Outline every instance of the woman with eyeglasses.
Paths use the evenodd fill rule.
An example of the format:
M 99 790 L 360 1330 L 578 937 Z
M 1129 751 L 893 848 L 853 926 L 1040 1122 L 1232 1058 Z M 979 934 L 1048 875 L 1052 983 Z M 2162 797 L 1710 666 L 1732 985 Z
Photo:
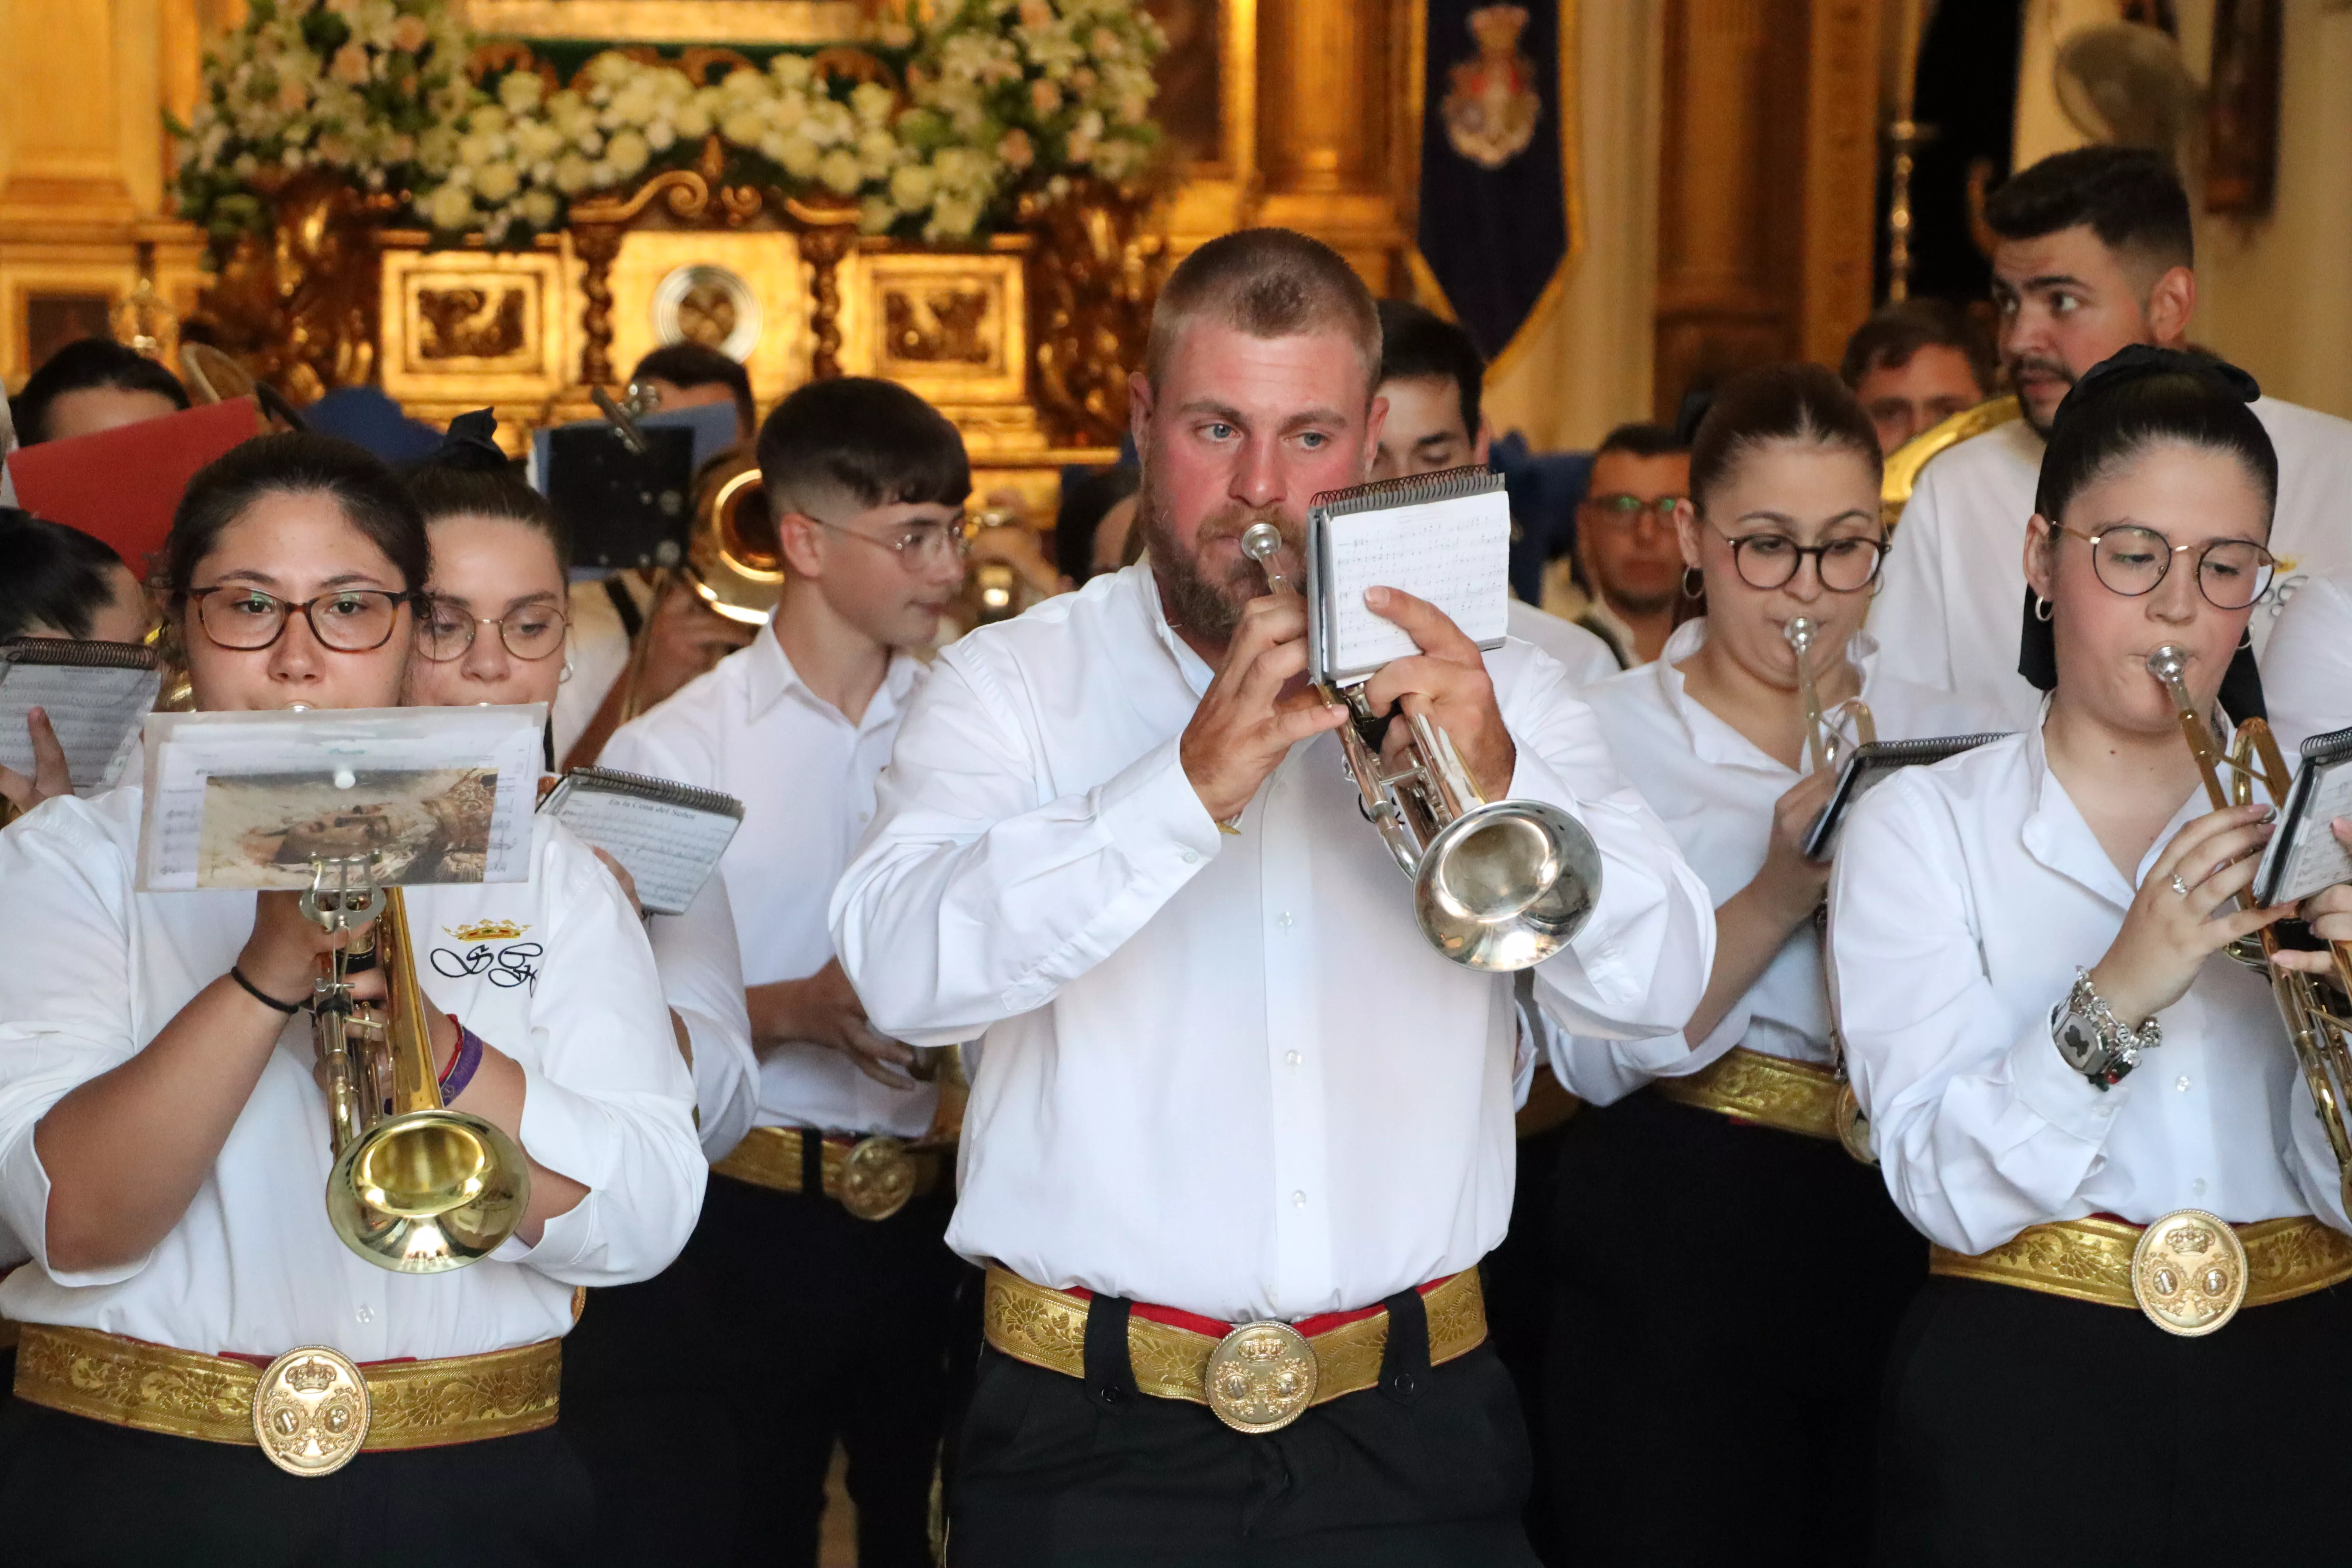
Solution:
M 5 1446 L 17 1457 L 0 1493 L 12 1563 L 577 1562 L 589 1549 L 588 1481 L 555 1423 L 560 1338 L 572 1327 L 575 1288 L 641 1279 L 667 1265 L 691 1229 L 704 1178 L 689 1079 L 673 1044 L 643 931 L 610 875 L 568 833 L 538 826 L 528 883 L 410 889 L 408 917 L 443 1100 L 507 1132 L 530 1161 L 530 1205 L 512 1239 L 472 1267 L 428 1276 L 390 1272 L 352 1251 L 328 1224 L 329 1107 L 317 1078 L 309 1004 L 320 957 L 341 941 L 303 917 L 295 892 L 138 892 L 134 883 L 144 791 L 130 785 L 93 800 L 54 799 L 0 838 L 0 1215 L 34 1255 L 0 1287 L 0 1312 L 24 1326 Z M 165 551 L 159 596 L 184 640 L 197 709 L 213 712 L 391 707 L 398 701 L 430 562 L 425 527 L 394 476 L 360 448 L 318 436 L 282 435 L 249 441 L 196 475 L 180 503 Z M 362 1431 L 330 1474 L 294 1474 L 314 1432 L 329 1454 Z M 355 1388 L 336 1380 L 318 1346 L 359 1367 Z M 291 1405 L 260 1399 L 275 1367 Z M 366 972 L 354 989 L 382 996 L 383 976 Z
M 2189 704 L 2227 729 L 2261 712 L 2247 627 L 2277 568 L 2266 546 L 2280 471 L 2247 375 L 2203 356 L 2134 346 L 2085 374 L 2056 412 L 2029 531 L 2020 671 L 2048 694 L 2033 728 L 1932 767 L 1907 770 L 1871 795 L 1848 826 L 1830 898 L 1832 979 L 1855 1089 L 1871 1118 L 1888 1191 L 1934 1249 L 1886 1380 L 1874 1560 L 1886 1564 L 2126 1564 L 2209 1555 L 2272 1565 L 2339 1562 L 2343 1530 L 2322 1499 L 2340 1481 L 2338 1415 L 2351 1398 L 2352 1291 L 2352 1250 L 2340 1182 L 2260 961 L 2237 962 L 2231 945 L 2298 911 L 2340 937 L 2352 890 L 2338 886 L 2297 909 L 2242 909 L 2273 825 L 2266 804 L 2215 809 L 2151 654 L 2173 649 Z M 2325 966 L 2324 953 L 2287 954 L 2289 967 Z
M 595 1537 L 604 1562 L 723 1561 L 728 1552 L 734 1457 L 725 1407 L 712 1400 L 695 1401 L 643 1353 L 648 1343 L 664 1346 L 663 1359 L 719 1353 L 710 1342 L 708 1307 L 698 1271 L 684 1258 L 653 1279 L 591 1292 L 565 1347 L 562 1390 L 565 1432 L 591 1474 L 600 1504 Z M 488 410 L 455 420 L 441 450 L 404 476 L 431 537 L 432 566 L 405 699 L 413 706 L 552 703 L 570 667 L 565 602 L 570 541 L 544 499 L 521 480 L 491 438 L 496 422 Z M 757 1085 L 734 922 L 723 881 L 714 874 L 684 913 L 646 920 L 676 1044 L 695 1078 L 698 1128 L 707 1156 L 723 1156 L 751 1125 Z M 635 886 L 616 859 L 595 852 L 635 904 Z
M 1869 1171 L 1842 1147 L 1834 1120 L 1839 1089 L 1815 919 L 1830 868 L 1803 851 L 1839 773 L 1814 757 L 1790 626 L 1801 617 L 1813 625 L 1809 668 L 1843 754 L 1851 750 L 1864 704 L 1885 739 L 1949 734 L 1976 727 L 1952 698 L 1879 676 L 1862 623 L 1885 546 L 1877 501 L 1881 461 L 1873 425 L 1834 375 L 1811 365 L 1751 371 L 1725 385 L 1694 437 L 1689 499 L 1675 511 L 1683 557 L 1709 612 L 1675 628 L 1660 658 L 1584 692 L 1621 767 L 1659 815 L 1717 902 L 1715 959 L 1699 1010 L 1681 1034 L 1632 1041 L 1553 1034 L 1554 1069 L 1590 1106 L 1570 1128 L 1558 1180 L 1550 1424 L 1563 1541 L 1580 1560 L 1622 1563 L 1858 1562 L 1876 1373 L 1888 1337 L 1921 1273 L 1921 1248 Z

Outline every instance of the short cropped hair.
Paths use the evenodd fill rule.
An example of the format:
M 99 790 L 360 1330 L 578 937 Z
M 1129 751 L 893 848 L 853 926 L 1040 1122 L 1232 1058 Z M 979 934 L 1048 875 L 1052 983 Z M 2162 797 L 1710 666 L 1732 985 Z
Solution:
M 892 382 L 863 377 L 839 377 L 806 384 L 787 396 L 769 416 L 758 437 L 757 455 L 773 516 L 793 513 L 838 523 L 841 510 L 866 510 L 879 506 L 911 503 L 961 507 L 971 492 L 971 469 L 964 445 L 955 426 L 919 395 Z
M 1840 369 L 1841 377 L 1850 388 L 1858 388 L 1864 376 L 1875 370 L 1900 370 L 1923 348 L 1941 345 L 1963 353 L 1981 395 L 1990 396 L 1996 379 L 1995 353 L 1989 335 L 1966 310 L 1944 300 L 1923 298 L 1888 303 L 1874 312 L 1849 338 Z
M 728 354 L 697 342 L 681 342 L 656 349 L 643 356 L 630 375 L 632 383 L 656 377 L 682 389 L 715 384 L 727 386 L 733 397 L 743 429 L 755 428 L 758 423 L 756 405 L 746 366 Z
M 124 564 L 113 550 L 91 535 L 14 508 L 0 507 L 0 641 L 24 636 L 41 626 L 77 639 L 89 637 L 96 614 L 112 600 L 115 584 L 111 571 Z
M 2012 176 L 1989 196 L 1984 209 L 1987 225 L 2001 238 L 2024 241 L 2086 224 L 2109 250 L 2163 268 L 2194 266 L 2194 246 L 2189 205 L 2180 180 L 2167 158 L 2153 150 L 2100 145 L 2052 154 Z
M 1383 299 L 1377 306 L 1381 335 L 1381 363 L 1375 385 L 1400 379 L 1440 379 L 1451 381 L 1457 390 L 1465 432 L 1475 439 L 1479 429 L 1485 361 L 1465 329 L 1413 302 Z
M 1155 391 L 1160 386 L 1181 328 L 1203 315 L 1256 339 L 1268 340 L 1320 331 L 1342 333 L 1354 342 L 1364 368 L 1366 403 L 1379 382 L 1382 331 L 1370 291 L 1339 254 L 1320 241 L 1286 228 L 1262 227 L 1237 231 L 1209 241 L 1187 256 L 1171 273 L 1155 305 L 1145 353 L 1145 379 Z
M 1595 458 L 1613 453 L 1622 453 L 1638 459 L 1683 455 L 1690 450 L 1689 444 L 1675 428 L 1655 423 L 1639 422 L 1621 425 L 1609 432 L 1595 451 Z
M 185 411 L 191 403 L 184 385 L 165 367 L 108 338 L 87 338 L 66 344 L 34 372 L 12 405 L 19 442 L 26 447 L 54 438 L 47 427 L 47 416 L 58 398 L 75 392 L 102 388 L 153 393 Z
M 1762 448 L 1788 442 L 1848 451 L 1865 461 L 1874 483 L 1883 472 L 1882 452 L 1874 425 L 1850 390 L 1827 368 L 1809 363 L 1780 363 L 1747 370 L 1721 385 L 1692 441 L 1690 495 L 1701 507 L 1748 456 Z

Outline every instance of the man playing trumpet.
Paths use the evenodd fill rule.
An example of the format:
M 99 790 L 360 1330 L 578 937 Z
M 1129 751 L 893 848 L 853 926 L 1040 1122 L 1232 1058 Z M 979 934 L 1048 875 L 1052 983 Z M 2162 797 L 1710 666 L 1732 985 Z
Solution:
M 1412 900 L 1339 766 L 1339 712 L 1305 689 L 1307 611 L 1296 595 L 1273 595 L 1238 542 L 1254 522 L 1276 523 L 1292 579 L 1310 498 L 1366 476 L 1385 407 L 1373 395 L 1381 340 L 1370 297 L 1336 253 L 1302 236 L 1267 228 L 1221 237 L 1191 255 L 1162 293 L 1132 404 L 1147 560 L 949 647 L 904 721 L 872 832 L 834 899 L 835 945 L 877 1028 L 919 1045 L 982 1039 L 950 1245 L 991 1269 L 985 1352 L 950 1502 L 957 1564 L 1098 1563 L 1142 1552 L 1211 1561 L 1530 1563 L 1518 1517 L 1529 1461 L 1508 1381 L 1484 1342 L 1475 1264 L 1500 1237 L 1511 1201 L 1513 1093 L 1532 1066 L 1508 977 L 1448 963 L 1416 929 Z M 1370 601 L 1422 647 L 1372 679 L 1374 713 L 1422 712 L 1444 729 L 1485 794 L 1538 799 L 1572 814 L 1597 840 L 1603 868 L 1598 906 L 1573 942 L 1533 972 L 1537 999 L 1583 1032 L 1647 1037 L 1682 1026 L 1712 956 L 1707 898 L 1654 816 L 1622 782 L 1557 664 L 1517 642 L 1488 657 L 1431 605 L 1391 589 Z

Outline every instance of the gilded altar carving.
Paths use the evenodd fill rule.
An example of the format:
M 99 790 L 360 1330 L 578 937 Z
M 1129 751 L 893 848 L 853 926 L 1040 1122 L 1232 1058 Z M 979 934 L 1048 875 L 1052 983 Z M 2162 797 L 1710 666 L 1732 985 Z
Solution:
M 417 296 L 417 313 L 421 330 L 418 353 L 425 361 L 444 361 L 460 358 L 499 358 L 523 348 L 525 341 L 525 310 L 529 302 L 525 290 L 513 286 L 492 289 L 468 288 L 421 289 Z
M 379 306 L 378 234 L 394 201 L 354 189 L 331 174 L 304 172 L 270 194 L 276 219 L 268 233 L 242 235 L 224 258 L 196 319 L 215 343 L 241 360 L 255 375 L 302 404 L 331 389 L 368 384 L 377 365 Z
M 978 365 L 989 365 L 1001 346 L 991 328 L 992 309 L 1001 309 L 1001 297 L 986 289 L 941 288 L 919 290 L 895 289 L 883 292 L 886 342 L 891 359 L 916 363 L 951 362 Z

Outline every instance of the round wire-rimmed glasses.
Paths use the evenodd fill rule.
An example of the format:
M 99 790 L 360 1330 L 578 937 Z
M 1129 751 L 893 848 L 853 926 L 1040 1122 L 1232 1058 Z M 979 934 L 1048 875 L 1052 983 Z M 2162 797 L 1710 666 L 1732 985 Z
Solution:
M 569 626 L 568 617 L 552 605 L 527 605 L 502 617 L 475 616 L 461 604 L 428 596 L 417 626 L 416 652 L 432 662 L 452 662 L 472 649 L 481 625 L 495 626 L 506 652 L 518 660 L 534 663 L 562 651 Z
M 811 518 L 819 526 L 893 552 L 903 569 L 912 572 L 928 559 L 943 559 L 950 555 L 959 563 L 969 559 L 977 529 L 971 521 L 961 519 L 950 523 L 929 522 L 912 524 L 894 538 L 881 538 L 820 519 Z
M 2175 545 L 2159 531 L 2139 524 L 2120 524 L 2092 534 L 2054 523 L 2053 527 L 2091 545 L 2094 573 L 2106 589 L 2122 596 L 2139 597 L 2153 592 L 2164 581 L 2176 556 L 2194 552 L 2199 591 L 2216 608 L 2233 611 L 2253 605 L 2268 592 L 2276 573 L 2277 561 L 2265 547 L 2242 539 L 2220 538 L 2198 543 Z
M 400 606 L 414 602 L 413 594 L 368 589 L 342 589 L 297 603 L 243 584 L 217 584 L 187 592 L 196 607 L 198 621 L 209 640 L 225 650 L 258 651 L 272 647 L 281 637 L 293 613 L 301 613 L 320 644 L 334 652 L 359 653 L 379 649 L 390 640 L 398 625 Z

